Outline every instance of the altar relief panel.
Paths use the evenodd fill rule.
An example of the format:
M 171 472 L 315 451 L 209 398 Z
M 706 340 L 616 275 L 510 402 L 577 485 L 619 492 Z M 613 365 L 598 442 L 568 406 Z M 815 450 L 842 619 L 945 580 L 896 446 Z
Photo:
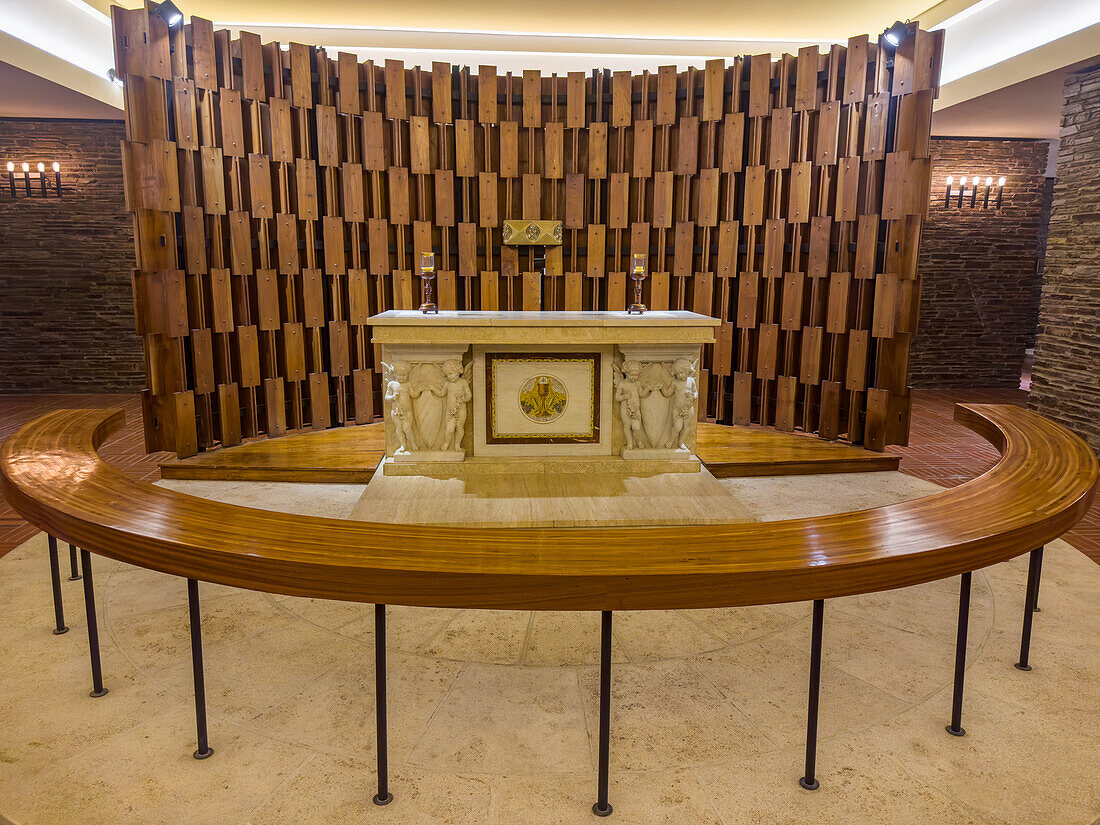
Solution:
M 371 315 L 419 306 L 418 254 L 436 252 L 436 299 L 442 310 L 622 311 L 630 301 L 629 262 L 635 252 L 649 256 L 643 301 L 653 310 L 689 310 L 720 319 L 716 340 L 693 363 L 695 415 L 723 423 L 768 425 L 881 448 L 908 438 L 908 356 L 919 300 L 917 249 L 928 203 L 930 122 L 943 36 L 914 28 L 895 53 L 864 35 L 822 52 L 815 45 L 772 61 L 768 54 L 709 61 L 696 69 L 520 75 L 436 62 L 422 68 L 367 60 L 293 43 L 287 49 L 243 31 L 236 39 L 200 17 L 170 31 L 155 13 L 112 7 L 117 73 L 125 82 L 127 137 L 122 147 L 128 209 L 134 214 L 136 261 L 133 278 L 136 322 L 146 353 L 145 429 L 148 447 L 185 455 L 250 438 L 378 420 L 392 381 L 372 340 Z M 644 419 L 661 417 L 651 384 L 677 386 L 682 410 L 690 393 L 668 360 L 643 376 L 634 449 L 654 449 L 671 434 Z M 512 221 L 560 221 L 560 246 L 547 247 L 544 270 L 533 248 L 501 245 Z M 409 402 L 413 407 L 441 401 L 429 388 Z M 444 452 L 446 423 L 425 438 Z M 422 380 L 437 389 L 448 380 L 421 368 Z
M 508 444 L 594 444 L 600 441 L 601 352 L 557 354 L 486 352 L 483 354 L 487 404 L 485 428 L 485 445 Z
M 688 352 L 671 360 L 639 360 L 632 348 L 624 348 L 624 361 L 617 369 L 615 397 L 623 430 L 624 443 L 621 454 L 624 458 L 660 455 L 668 451 L 688 453 L 693 452 L 698 385 L 695 375 L 698 359 Z

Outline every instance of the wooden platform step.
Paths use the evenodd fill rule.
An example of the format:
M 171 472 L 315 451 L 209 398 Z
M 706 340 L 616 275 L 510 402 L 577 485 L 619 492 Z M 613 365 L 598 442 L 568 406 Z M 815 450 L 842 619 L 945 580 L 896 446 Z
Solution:
M 186 459 L 174 459 L 160 464 L 162 477 L 180 479 L 279 481 L 325 483 L 368 483 L 384 453 L 384 431 L 382 423 L 296 434 L 208 451 Z M 699 423 L 696 454 L 716 478 L 896 470 L 900 457 L 822 440 L 813 436 L 778 432 L 764 427 L 736 427 Z
M 731 426 L 699 423 L 697 435 L 696 454 L 712 474 L 718 478 L 739 477 L 797 475 L 825 473 L 890 471 L 899 469 L 900 456 L 868 450 L 843 443 L 825 441 L 815 436 L 795 433 L 783 433 L 761 426 Z

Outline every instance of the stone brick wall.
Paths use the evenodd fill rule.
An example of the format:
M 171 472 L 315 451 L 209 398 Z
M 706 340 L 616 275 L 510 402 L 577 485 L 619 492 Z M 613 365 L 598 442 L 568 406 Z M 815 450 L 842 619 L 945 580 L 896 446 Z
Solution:
M 0 175 L 6 191 L 6 161 L 62 164 L 63 198 L 11 198 L 7 191 L 0 195 L 0 393 L 49 392 L 135 391 L 144 387 L 142 349 L 134 328 L 130 278 L 134 260 L 131 217 L 125 212 L 120 147 L 125 131 L 121 121 L 0 119 Z
M 911 385 L 919 387 L 1019 387 L 1025 349 L 1034 342 L 1040 282 L 1037 272 L 1044 201 L 1049 195 L 1044 176 L 1049 142 L 1039 140 L 943 139 L 932 140 L 933 175 L 930 212 L 922 234 L 919 264 L 922 279 L 920 321 L 911 356 Z M 943 207 L 947 175 L 955 176 L 954 194 L 958 191 L 958 179 L 976 175 L 984 177 L 1007 177 L 1001 209 Z
M 1039 328 L 1030 400 L 1032 408 L 1073 428 L 1100 452 L 1100 67 L 1067 77 L 1054 191 L 1042 288 Z

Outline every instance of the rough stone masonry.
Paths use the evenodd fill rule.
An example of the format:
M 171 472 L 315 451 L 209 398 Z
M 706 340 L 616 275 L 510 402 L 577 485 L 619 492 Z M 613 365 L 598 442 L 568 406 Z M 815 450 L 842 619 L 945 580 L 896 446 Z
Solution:
M 1100 66 L 1070 76 L 1066 82 L 1059 150 L 1041 298 L 1039 327 L 1030 401 L 1032 408 L 1071 427 L 1085 438 L 1095 450 L 1100 451 Z

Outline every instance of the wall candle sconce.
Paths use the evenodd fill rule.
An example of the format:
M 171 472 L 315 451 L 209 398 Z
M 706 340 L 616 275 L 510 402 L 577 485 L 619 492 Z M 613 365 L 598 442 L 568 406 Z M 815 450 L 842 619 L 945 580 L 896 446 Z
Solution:
M 435 276 L 434 252 L 422 252 L 420 256 L 420 276 L 422 283 L 423 302 L 420 307 L 420 311 L 425 314 L 438 314 L 438 308 L 432 299 L 433 283 Z
M 6 166 L 8 178 L 7 194 L 14 199 L 21 196 L 17 185 L 17 178 L 21 178 L 26 197 L 49 197 L 51 193 L 56 197 L 60 198 L 62 193 L 60 165 L 57 161 L 52 163 L 53 178 L 47 175 L 46 166 L 43 162 L 38 162 L 33 172 L 28 162 L 21 162 L 18 172 L 14 161 L 8 161 Z M 32 177 L 37 177 L 39 186 L 32 189 Z M 6 191 L 0 187 L 0 192 Z
M 634 303 L 628 308 L 628 314 L 643 314 L 647 311 L 645 306 L 642 302 L 642 289 L 644 280 L 646 276 L 645 270 L 648 257 L 644 254 L 634 254 L 632 257 L 632 264 L 630 276 L 634 282 Z
M 953 194 L 952 189 L 955 183 L 955 176 L 948 176 L 946 180 L 946 188 L 943 201 L 943 208 L 950 208 L 954 197 L 956 207 L 961 208 L 968 206 L 972 208 L 977 208 L 979 196 L 979 188 L 983 183 L 981 176 L 975 175 L 971 177 L 964 176 L 959 179 L 959 186 L 957 194 Z M 994 182 L 993 176 L 986 176 L 984 180 L 985 191 L 982 195 L 981 201 L 983 209 L 989 209 L 993 200 L 992 208 L 1001 210 L 1003 199 L 1003 192 L 1006 181 L 1005 177 L 1000 177 Z M 968 181 L 970 183 L 969 202 L 966 198 Z M 993 190 L 995 185 L 997 189 L 995 200 Z

